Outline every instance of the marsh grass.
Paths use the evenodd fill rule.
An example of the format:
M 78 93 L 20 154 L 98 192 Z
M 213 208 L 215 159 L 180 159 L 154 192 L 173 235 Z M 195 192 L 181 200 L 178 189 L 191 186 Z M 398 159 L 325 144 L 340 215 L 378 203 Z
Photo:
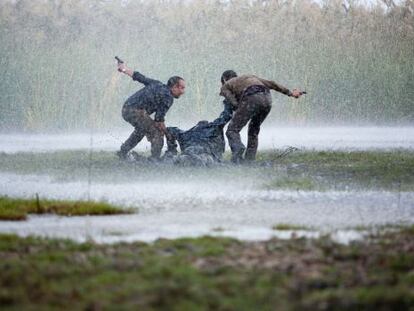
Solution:
M 261 155 L 263 161 L 269 161 L 279 168 L 283 168 L 287 173 L 283 176 L 277 176 L 266 186 L 271 188 L 288 187 L 302 189 L 323 191 L 328 190 L 370 189 L 382 189 L 390 191 L 414 191 L 414 152 L 406 150 L 394 150 L 392 151 L 304 151 L 293 153 L 286 157 L 282 158 L 277 158 L 278 152 L 266 152 Z
M 107 215 L 120 214 L 133 213 L 132 209 L 125 209 L 116 207 L 106 203 L 86 201 L 60 201 L 35 199 L 31 200 L 19 199 L 14 199 L 6 197 L 0 197 L 0 220 L 26 220 L 29 213 L 30 214 L 54 214 L 64 216 L 100 215 Z
M 205 237 L 193 239 L 159 240 L 152 244 L 138 243 L 124 243 L 101 245 L 90 242 L 80 244 L 66 240 L 47 239 L 32 237 L 22 238 L 12 235 L 0 235 L 0 309 L 5 310 L 38 310 L 59 309 L 84 310 L 306 310 L 411 310 L 414 300 L 413 287 L 414 227 L 405 227 L 395 231 L 381 231 L 365 239 L 346 245 L 334 243 L 328 236 L 315 239 L 295 238 L 284 240 L 274 238 L 264 242 L 241 242 L 233 239 Z

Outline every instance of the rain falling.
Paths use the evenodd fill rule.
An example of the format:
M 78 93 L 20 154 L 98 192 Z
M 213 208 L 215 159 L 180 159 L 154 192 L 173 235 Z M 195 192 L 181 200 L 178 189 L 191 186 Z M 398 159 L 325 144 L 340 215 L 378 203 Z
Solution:
M 277 241 L 317 241 L 319 247 L 328 240 L 340 249 L 359 243 L 370 243 L 369 235 L 404 228 L 402 232 L 413 232 L 414 216 L 414 6 L 413 0 L 325 0 L 166 0 L 3 0 L 0 4 L 0 193 L 0 244 L 16 234 L 19 244 L 39 236 L 45 244 L 68 240 L 74 243 L 93 243 L 94 247 L 120 247 L 124 241 L 133 248 L 143 241 L 156 248 L 159 243 L 180 243 L 189 239 L 197 244 L 211 238 L 215 247 L 224 243 L 245 243 L 245 250 Z M 111 309 L 116 299 L 96 304 L 82 296 L 81 305 L 70 305 L 74 309 Z M 281 310 L 302 309 L 317 310 L 322 305 L 301 296 L 297 305 L 288 303 Z M 0 289 L 0 306 L 28 307 Z M 412 271 L 413 248 L 408 247 L 398 271 Z M 144 309 L 164 309 L 160 299 L 154 302 L 140 301 Z M 183 299 L 170 310 L 199 310 Z M 222 310 L 226 304 L 221 300 L 217 305 L 207 303 L 200 310 Z M 401 294 L 399 309 L 403 310 L 413 296 Z M 197 269 L 211 263 L 204 258 L 191 263 Z M 252 310 L 233 301 L 228 310 Z M 170 256 L 168 245 L 160 256 Z M 412 278 L 403 285 L 412 290 Z M 392 303 L 384 298 L 384 306 L 395 307 Z M 367 306 L 358 300 L 353 306 Z M 49 307 L 55 302 L 44 299 Z M 197 301 L 195 293 L 188 301 Z M 266 311 L 270 306 L 258 303 Z

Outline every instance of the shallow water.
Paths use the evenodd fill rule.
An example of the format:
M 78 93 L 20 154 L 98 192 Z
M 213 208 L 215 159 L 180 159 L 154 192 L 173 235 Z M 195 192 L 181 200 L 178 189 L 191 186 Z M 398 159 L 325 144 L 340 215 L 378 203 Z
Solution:
M 103 200 L 121 206 L 136 207 L 139 213 L 131 215 L 113 216 L 66 217 L 52 216 L 31 216 L 27 222 L 0 222 L 0 231 L 25 235 L 33 234 L 45 236 L 70 238 L 81 241 L 92 239 L 98 242 L 140 241 L 152 241 L 158 238 L 171 238 L 206 235 L 224 235 L 246 240 L 261 240 L 276 236 L 287 239 L 294 232 L 272 230 L 273 226 L 279 224 L 295 224 L 317 229 L 317 231 L 296 231 L 294 235 L 314 237 L 329 231 L 337 241 L 345 242 L 362 237 L 360 232 L 348 229 L 358 226 L 370 227 L 387 224 L 414 223 L 414 192 L 372 191 L 326 191 L 264 190 L 260 182 L 261 176 L 239 176 L 233 179 L 211 174 L 209 179 L 181 176 L 173 178 L 139 178 L 128 181 L 103 180 L 62 182 L 46 175 L 22 175 L 0 172 L 0 194 L 15 197 L 33 198 L 38 193 L 41 198 L 58 199 L 82 199 Z M 260 150 L 293 146 L 305 149 L 330 150 L 414 149 L 414 128 L 343 128 L 265 128 L 261 134 Z M 91 136 L 87 134 L 59 135 L 0 135 L 0 152 L 12 153 L 19 152 L 39 152 L 75 149 L 87 149 L 91 147 L 96 150 L 116 150 L 120 144 L 112 133 Z M 144 142 L 140 149 L 148 148 L 148 143 Z M 117 133 L 125 138 L 129 133 Z
M 354 234 L 346 235 L 347 229 L 359 226 L 373 226 L 396 223 L 414 223 L 414 192 L 363 191 L 328 191 L 324 192 L 267 190 L 243 187 L 243 183 L 221 184 L 217 182 L 179 183 L 161 182 L 133 182 L 126 184 L 96 183 L 89 186 L 86 182 L 74 182 L 64 183 L 56 182 L 45 176 L 23 176 L 12 174 L 0 174 L 0 185 L 1 193 L 11 196 L 33 198 L 37 192 L 42 198 L 65 199 L 81 199 L 104 200 L 114 204 L 137 208 L 140 212 L 132 215 L 114 216 L 65 217 L 51 216 L 32 216 L 27 222 L 0 222 L 0 232 L 11 232 L 25 235 L 31 234 L 72 238 L 78 240 L 93 239 L 100 242 L 128 241 L 135 240 L 151 241 L 158 238 L 173 238 L 185 236 L 216 235 L 224 235 L 247 240 L 257 240 L 266 239 L 274 235 L 282 237 L 290 233 L 274 231 L 272 227 L 277 224 L 295 224 L 317 229 L 321 232 L 334 232 L 345 235 L 345 240 Z M 301 232 L 302 235 L 315 235 L 315 232 Z
M 399 148 L 414 149 L 414 127 L 310 127 L 306 128 L 300 127 L 296 128 L 286 127 L 277 128 L 273 127 L 263 127 L 260 134 L 259 150 L 274 149 L 282 149 L 288 146 L 293 146 L 299 148 L 321 150 L 351 150 L 392 149 Z M 33 152 L 63 150 L 84 149 L 105 150 L 116 150 L 129 135 L 129 132 L 108 131 L 101 133 L 61 134 L 39 134 L 35 135 L 19 134 L 0 134 L 0 152 L 12 153 L 21 152 Z M 149 150 L 150 144 L 145 139 L 138 145 L 137 150 Z M 242 139 L 246 141 L 246 132 L 245 129 L 242 133 Z

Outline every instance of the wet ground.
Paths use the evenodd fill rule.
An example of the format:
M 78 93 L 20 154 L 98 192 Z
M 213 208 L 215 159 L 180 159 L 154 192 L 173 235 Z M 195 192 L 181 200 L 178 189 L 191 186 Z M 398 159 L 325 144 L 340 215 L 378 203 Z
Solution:
M 92 239 L 101 242 L 131 241 L 135 240 L 152 241 L 160 237 L 173 238 L 186 236 L 215 235 L 230 236 L 245 240 L 264 240 L 273 236 L 290 237 L 292 230 L 273 230 L 274 226 L 280 224 L 293 224 L 316 230 L 295 230 L 296 235 L 314 236 L 329 232 L 339 241 L 346 242 L 361 236 L 357 228 L 389 224 L 414 223 L 414 192 L 388 188 L 330 187 L 322 191 L 305 189 L 296 185 L 282 189 L 263 186 L 276 176 L 286 174 L 286 170 L 279 168 L 269 173 L 269 168 L 260 166 L 244 168 L 227 166 L 222 168 L 184 169 L 178 168 L 168 169 L 168 174 L 163 174 L 163 167 L 146 168 L 131 166 L 127 174 L 117 166 L 115 158 L 104 170 L 85 166 L 84 171 L 93 171 L 87 177 L 76 179 L 77 169 L 61 170 L 57 173 L 38 167 L 29 172 L 3 170 L 0 174 L 0 194 L 15 197 L 33 198 L 36 193 L 45 198 L 83 200 L 104 200 L 120 206 L 135 207 L 139 213 L 133 215 L 84 217 L 33 216 L 26 222 L 0 222 L 0 232 L 11 232 L 23 235 L 33 234 L 47 236 L 72 238 L 78 240 Z M 277 129 L 265 129 L 261 134 L 261 151 L 277 148 L 282 149 L 288 145 L 307 150 L 385 150 L 403 149 L 414 150 L 414 128 L 328 128 L 294 129 Z M 20 152 L 47 152 L 72 149 L 89 149 L 92 144 L 93 150 L 116 150 L 120 144 L 109 135 L 80 135 L 45 135 L 27 136 L 0 135 L 0 151 L 22 157 Z M 127 175 L 125 179 L 117 175 Z

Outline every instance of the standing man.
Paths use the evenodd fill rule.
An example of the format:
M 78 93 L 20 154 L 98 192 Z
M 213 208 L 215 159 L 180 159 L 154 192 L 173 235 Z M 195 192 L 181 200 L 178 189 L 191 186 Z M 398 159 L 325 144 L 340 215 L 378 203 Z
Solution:
M 122 116 L 124 120 L 130 123 L 135 129 L 127 140 L 121 146 L 120 150 L 116 153 L 121 159 L 125 159 L 129 151 L 131 150 L 146 136 L 151 144 L 151 159 L 159 160 L 164 141 L 164 135 L 169 136 L 164 122 L 165 115 L 173 103 L 174 98 L 179 98 L 185 91 L 185 83 L 184 79 L 178 76 L 174 76 L 169 79 L 166 85 L 159 81 L 148 78 L 136 71 L 133 71 L 123 63 L 118 63 L 118 71 L 130 76 L 134 80 L 144 84 L 145 87 L 141 89 L 127 99 L 122 109 Z M 155 112 L 154 120 L 149 116 Z
M 243 154 L 245 153 L 244 160 L 255 160 L 258 146 L 258 135 L 260 131 L 260 126 L 267 116 L 271 109 L 272 100 L 270 92 L 270 88 L 274 90 L 295 98 L 299 98 L 303 93 L 296 89 L 292 91 L 272 81 L 263 79 L 253 75 L 234 76 L 228 79 L 225 77 L 232 71 L 226 70 L 222 76 L 222 86 L 220 95 L 225 97 L 232 107 L 234 112 L 228 127 L 226 133 L 232 153 L 232 162 L 239 163 L 243 160 Z M 242 142 L 240 136 L 240 131 L 249 121 L 247 150 Z

